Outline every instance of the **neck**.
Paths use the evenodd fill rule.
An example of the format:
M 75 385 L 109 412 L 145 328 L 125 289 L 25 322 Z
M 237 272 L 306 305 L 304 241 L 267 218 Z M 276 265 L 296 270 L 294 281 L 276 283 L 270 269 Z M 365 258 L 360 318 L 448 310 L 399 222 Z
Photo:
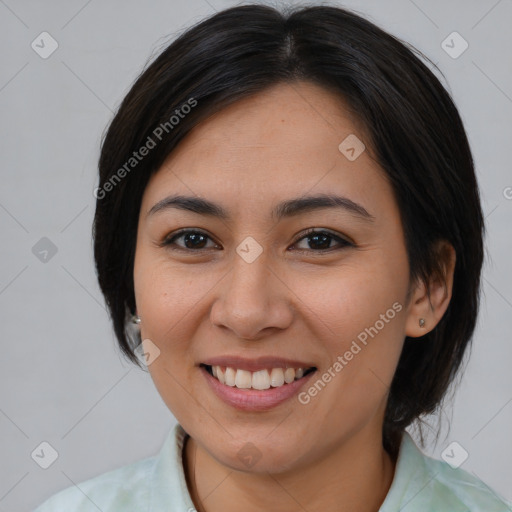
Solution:
M 237 471 L 221 464 L 191 438 L 187 438 L 184 450 L 184 467 L 190 494 L 198 512 L 237 512 L 241 509 L 250 512 L 266 509 L 278 512 L 287 512 L 291 509 L 320 510 L 327 512 L 377 512 L 385 498 L 392 483 L 396 463 L 383 448 L 381 437 L 369 432 L 359 432 L 356 438 L 351 438 L 349 442 L 330 448 L 326 454 L 308 465 L 278 473 L 254 473 Z

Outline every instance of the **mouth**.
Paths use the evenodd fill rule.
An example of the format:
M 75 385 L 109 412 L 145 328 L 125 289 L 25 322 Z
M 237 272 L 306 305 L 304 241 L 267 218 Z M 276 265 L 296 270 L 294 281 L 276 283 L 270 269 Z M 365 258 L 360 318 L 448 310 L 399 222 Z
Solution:
M 201 364 L 200 366 L 214 379 L 224 386 L 244 390 L 253 390 L 264 391 L 273 388 L 281 388 L 303 379 L 318 369 L 315 366 L 306 368 L 299 367 L 297 368 L 290 367 L 282 368 L 276 367 L 261 369 L 257 371 L 253 371 L 225 366 Z

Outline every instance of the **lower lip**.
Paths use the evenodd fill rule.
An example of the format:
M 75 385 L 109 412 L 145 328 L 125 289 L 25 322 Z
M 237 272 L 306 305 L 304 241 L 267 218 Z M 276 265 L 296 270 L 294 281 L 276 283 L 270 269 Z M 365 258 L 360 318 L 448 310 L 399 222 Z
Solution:
M 289 399 L 298 393 L 301 387 L 305 385 L 316 372 L 316 370 L 303 377 L 289 384 L 285 384 L 279 387 L 271 388 L 265 390 L 241 389 L 223 384 L 209 373 L 202 365 L 200 369 L 205 377 L 208 384 L 217 396 L 226 403 L 237 409 L 245 411 L 264 411 L 273 408 Z

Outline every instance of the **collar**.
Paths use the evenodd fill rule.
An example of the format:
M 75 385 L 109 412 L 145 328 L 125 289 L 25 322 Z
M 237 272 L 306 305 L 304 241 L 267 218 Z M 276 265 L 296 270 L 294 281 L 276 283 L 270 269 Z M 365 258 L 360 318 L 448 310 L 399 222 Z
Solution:
M 430 469 L 427 464 L 427 460 L 425 456 L 416 445 L 409 433 L 406 430 L 403 434 L 398 454 L 393 480 L 385 499 L 378 512 L 395 512 L 400 509 L 405 508 L 410 502 L 411 506 L 411 510 L 414 510 L 414 500 L 436 475 L 431 473 Z
M 148 512 L 166 512 L 170 510 L 178 510 L 183 511 L 196 510 L 189 493 L 186 481 L 183 464 L 183 448 L 188 435 L 180 424 L 176 424 L 169 433 L 161 449 L 159 454 L 151 476 L 149 503 Z
M 452 493 L 449 489 L 454 489 L 454 485 L 460 490 L 459 482 L 464 486 L 470 486 L 487 494 L 482 484 L 461 470 L 454 471 L 446 464 L 426 456 L 419 449 L 408 432 L 406 430 L 402 437 L 392 484 L 378 512 L 395 512 L 406 508 L 411 511 L 418 510 L 435 510 L 439 512 L 467 512 L 468 508 L 467 501 L 456 496 L 459 492 Z M 183 449 L 188 435 L 180 424 L 176 424 L 170 431 L 153 466 L 152 473 L 148 475 L 149 481 L 148 512 L 167 512 L 171 510 L 194 511 L 195 507 L 188 490 L 183 464 Z M 490 510 L 488 506 L 474 510 Z M 485 501 L 489 506 L 491 501 Z M 455 478 L 459 483 L 454 482 Z

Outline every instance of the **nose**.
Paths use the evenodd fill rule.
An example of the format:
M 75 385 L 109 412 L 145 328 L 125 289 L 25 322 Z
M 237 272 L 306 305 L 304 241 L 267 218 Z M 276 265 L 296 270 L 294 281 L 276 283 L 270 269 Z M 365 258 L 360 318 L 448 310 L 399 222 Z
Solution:
M 285 329 L 290 325 L 293 319 L 292 292 L 269 265 L 264 252 L 254 261 L 249 263 L 235 253 L 234 260 L 232 268 L 218 286 L 218 295 L 210 311 L 210 319 L 215 326 L 231 330 L 238 338 L 248 340 L 255 340 L 275 331 Z

